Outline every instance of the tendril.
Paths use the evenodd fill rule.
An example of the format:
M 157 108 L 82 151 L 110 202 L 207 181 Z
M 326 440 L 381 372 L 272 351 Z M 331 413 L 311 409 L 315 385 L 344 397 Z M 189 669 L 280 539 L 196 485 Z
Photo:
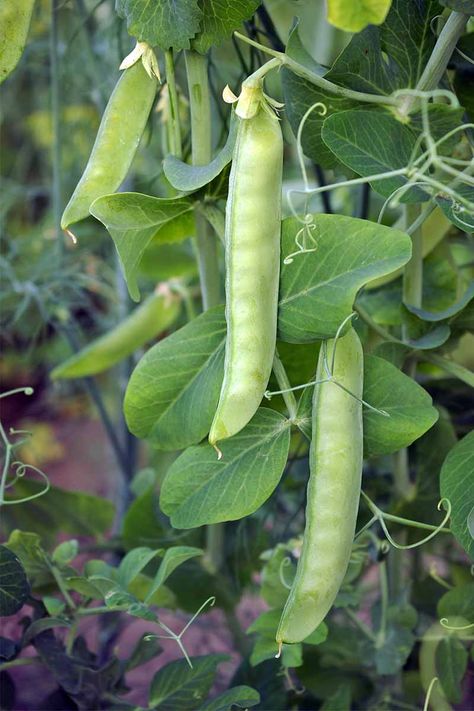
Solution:
M 439 681 L 438 677 L 433 677 L 430 683 L 427 691 L 423 708 L 423 711 L 428 711 L 430 699 L 434 685 Z
M 288 567 L 291 563 L 291 559 L 287 556 L 281 561 L 279 568 L 279 579 L 283 587 L 284 587 L 289 590 L 291 589 L 292 585 L 287 582 L 284 576 L 284 572 L 283 571 L 284 567 Z
M 466 625 L 459 626 L 449 625 L 449 621 L 448 618 L 441 618 L 440 621 L 441 626 L 448 630 L 453 631 L 461 631 L 469 629 L 474 628 L 474 623 L 470 623 Z

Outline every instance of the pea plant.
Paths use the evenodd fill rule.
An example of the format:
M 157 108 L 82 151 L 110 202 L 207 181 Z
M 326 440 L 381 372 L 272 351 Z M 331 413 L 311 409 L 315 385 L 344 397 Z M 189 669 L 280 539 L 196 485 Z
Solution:
M 472 0 L 267 0 L 178 0 L 172 4 L 138 0 L 64 1 L 4 0 L 1 9 L 0 78 L 10 99 L 32 64 L 44 23 L 49 40 L 51 187 L 47 215 L 54 238 L 47 247 L 35 223 L 30 230 L 48 265 L 29 252 L 11 200 L 6 210 L 6 234 L 16 250 L 5 254 L 7 327 L 12 343 L 28 341 L 28 328 L 18 331 L 36 303 L 43 342 L 60 344 L 48 358 L 48 392 L 59 401 L 83 387 L 97 409 L 116 459 L 118 476 L 114 502 L 80 490 L 66 491 L 16 454 L 30 434 L 0 423 L 4 460 L 0 489 L 3 524 L 1 603 L 4 616 L 16 616 L 22 632 L 2 639 L 0 669 L 9 709 L 16 709 L 17 674 L 45 670 L 55 686 L 35 708 L 224 710 L 233 708 L 390 711 L 470 709 L 474 692 L 474 435 L 472 431 L 474 372 L 474 121 Z M 78 159 L 80 130 L 65 130 L 70 83 L 96 104 L 95 143 Z M 229 633 L 228 655 L 205 648 L 191 655 L 189 638 L 210 614 Z M 132 672 L 143 663 L 155 664 L 146 689 L 133 689 Z M 138 623 L 147 625 L 134 647 L 123 643 L 123 630 Z M 1 396 L 27 399 L 33 388 L 21 386 Z M 97 645 L 86 634 L 89 620 L 96 621 Z M 95 335 L 86 334 L 84 311 L 91 314 Z M 106 324 L 95 318 L 98 308 L 113 314 Z M 164 648 L 174 661 L 160 662 Z

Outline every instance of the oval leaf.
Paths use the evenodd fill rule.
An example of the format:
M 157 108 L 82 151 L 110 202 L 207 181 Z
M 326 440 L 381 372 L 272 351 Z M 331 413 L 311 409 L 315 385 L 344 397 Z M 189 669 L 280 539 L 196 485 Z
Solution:
M 469 555 L 474 559 L 474 539 L 469 529 L 469 517 L 474 504 L 474 488 L 473 483 L 474 461 L 474 432 L 471 432 L 455 445 L 446 458 L 442 467 L 440 475 L 440 486 L 441 496 L 450 500 L 452 508 L 451 515 L 451 527 L 453 534 Z
M 30 586 L 24 569 L 18 557 L 10 550 L 4 546 L 0 544 L 0 616 L 3 617 L 13 615 L 21 609 L 27 598 L 30 592 Z

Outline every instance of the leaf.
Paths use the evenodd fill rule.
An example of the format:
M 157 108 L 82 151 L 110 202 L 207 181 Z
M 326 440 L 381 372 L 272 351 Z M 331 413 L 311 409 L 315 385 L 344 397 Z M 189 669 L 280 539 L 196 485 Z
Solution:
M 228 137 L 225 144 L 213 160 L 209 164 L 196 166 L 188 164 L 179 159 L 171 154 L 167 155 L 163 163 L 164 174 L 173 187 L 183 192 L 193 192 L 205 186 L 218 176 L 227 164 L 231 161 L 236 140 L 239 122 L 234 113 L 232 113 Z
M 441 4 L 463 14 L 471 15 L 474 14 L 474 0 L 440 0 Z
M 472 559 L 474 559 L 474 540 L 469 530 L 468 523 L 468 517 L 474 505 L 474 488 L 472 484 L 472 476 L 474 469 L 474 432 L 470 432 L 454 446 L 446 458 L 442 467 L 440 475 L 440 486 L 441 496 L 448 499 L 451 503 L 451 530 L 458 541 Z
M 26 630 L 22 640 L 22 645 L 25 647 L 38 635 L 47 630 L 54 629 L 58 627 L 70 627 L 72 623 L 68 620 L 63 618 L 53 617 L 46 617 L 34 621 Z
M 10 616 L 16 614 L 23 606 L 30 593 L 30 586 L 24 569 L 19 559 L 12 550 L 0 544 L 0 617 Z
M 188 546 L 177 546 L 167 549 L 164 557 L 156 574 L 147 596 L 146 602 L 150 600 L 159 587 L 163 585 L 167 578 L 172 574 L 175 569 L 190 559 L 203 554 L 202 549 Z
M 464 232 L 474 233 L 474 211 L 465 206 L 460 202 L 455 200 L 446 194 L 440 193 L 435 198 L 437 203 L 447 217 L 453 224 Z M 464 184 L 456 185 L 456 192 L 461 196 L 474 203 L 474 188 Z
M 202 9 L 202 16 L 201 29 L 192 43 L 193 49 L 204 55 L 211 47 L 219 45 L 226 39 L 232 35 L 233 31 L 239 28 L 244 20 L 250 19 L 260 3 L 260 0 L 200 0 L 200 5 Z
M 198 442 L 208 433 L 217 404 L 223 376 L 224 342 L 226 327 L 223 307 L 216 307 L 207 311 L 147 351 L 134 370 L 128 384 L 124 404 L 124 412 L 128 426 L 132 433 L 141 438 L 147 437 L 156 448 L 168 450 L 176 450 Z
M 285 417 L 267 408 L 259 408 L 250 422 L 241 432 L 222 443 L 222 459 L 218 460 L 215 451 L 207 442 L 187 449 L 181 454 L 168 471 L 162 486 L 160 500 L 161 508 L 171 519 L 174 528 L 193 528 L 201 525 L 239 519 L 256 511 L 269 497 L 279 482 L 287 460 L 290 440 L 290 423 Z
M 307 51 L 302 42 L 299 31 L 300 25 L 300 18 L 295 18 L 294 24 L 290 32 L 286 46 L 285 53 L 292 59 L 316 74 L 324 75 L 325 71 L 324 67 L 317 62 Z
M 404 665 L 416 641 L 415 635 L 408 629 L 394 625 L 390 625 L 387 630 L 383 645 L 376 648 L 375 653 L 375 663 L 378 675 L 393 675 L 398 673 Z
M 262 569 L 261 593 L 262 597 L 269 606 L 273 608 L 283 608 L 288 596 L 288 588 L 283 585 L 282 578 L 283 577 L 287 585 L 291 585 L 293 581 L 296 571 L 296 566 L 291 563 L 290 554 L 293 546 L 289 543 L 280 543 L 272 550 L 265 554 L 265 558 L 266 562 Z
M 95 200 L 90 207 L 90 213 L 104 224 L 114 241 L 120 260 L 131 298 L 135 301 L 139 301 L 140 295 L 137 283 L 137 270 L 144 252 L 152 240 L 157 243 L 170 241 L 173 237 L 164 228 L 172 221 L 185 219 L 190 231 L 184 235 L 180 232 L 177 239 L 182 239 L 193 232 L 193 202 L 187 197 L 167 198 L 159 198 L 141 194 L 124 192 L 106 195 Z M 163 240 L 159 240 L 162 229 Z
M 0 12 L 0 25 L 2 29 L 0 36 L 0 84 L 4 81 L 15 68 L 20 60 L 25 47 L 29 30 L 32 14 L 34 8 L 35 0 L 7 0 L 1 3 Z
M 278 644 L 275 639 L 275 636 L 261 636 L 256 639 L 249 661 L 252 666 L 256 666 L 267 660 L 275 658 L 278 653 Z M 289 645 L 283 644 L 281 655 L 281 662 L 284 667 L 298 667 L 302 665 L 302 645 L 299 643 Z
M 46 552 L 42 549 L 40 539 L 37 534 L 18 530 L 14 530 L 11 534 L 5 546 L 18 557 L 32 588 L 39 586 L 45 582 L 50 582 L 52 578 L 50 570 L 47 563 Z
M 461 684 L 467 668 L 468 660 L 468 653 L 461 641 L 456 636 L 450 636 L 441 639 L 436 649 L 436 672 L 444 692 L 448 700 L 454 703 L 458 703 L 462 702 L 463 692 Z
M 112 525 L 115 513 L 114 505 L 109 500 L 80 491 L 68 491 L 51 486 L 46 495 L 18 506 L 9 506 L 3 515 L 10 528 L 16 525 L 38 532 L 46 540 L 55 538 L 59 532 L 69 534 L 73 536 L 96 536 L 106 533 Z M 42 484 L 32 481 L 20 480 L 15 486 L 16 496 L 29 496 L 37 493 L 44 488 Z
M 151 683 L 149 695 L 149 707 L 159 707 L 160 711 L 192 711 L 199 707 L 199 702 L 205 699 L 213 683 L 218 665 L 230 658 L 224 654 L 214 654 L 191 658 L 192 668 L 188 665 L 187 660 L 182 659 L 169 663 L 155 674 Z
M 203 705 L 199 707 L 199 711 L 231 711 L 234 706 L 245 709 L 256 705 L 260 703 L 260 694 L 254 689 L 248 686 L 241 685 L 231 688 L 219 695 L 219 696 L 207 701 Z
M 52 554 L 52 561 L 60 567 L 66 566 L 69 563 L 77 556 L 79 548 L 78 540 L 72 539 L 74 540 L 65 541 L 57 546 L 54 550 Z
M 464 293 L 455 303 L 441 311 L 435 312 L 431 312 L 421 308 L 417 308 L 409 304 L 405 304 L 405 308 L 425 321 L 435 322 L 447 319 L 453 317 L 465 308 L 474 297 L 474 282 L 469 285 L 469 286 Z
M 128 672 L 135 668 L 144 664 L 160 655 L 163 651 L 159 641 L 152 633 L 144 633 L 137 642 L 134 648 L 129 655 L 126 661 L 126 668 Z
M 408 446 L 431 428 L 438 419 L 438 411 L 433 407 L 431 396 L 411 378 L 407 376 L 386 360 L 368 354 L 365 358 L 364 375 L 364 400 L 372 406 L 387 412 L 391 417 L 385 417 L 371 410 L 364 409 L 364 457 L 373 457 L 391 453 Z
M 343 684 L 325 700 L 320 708 L 320 711 L 350 711 L 351 707 L 351 686 L 348 684 Z
M 465 618 L 468 623 L 474 623 L 474 583 L 463 584 L 450 590 L 442 596 L 437 605 L 437 614 L 440 619 L 447 619 L 449 625 L 455 617 Z
M 123 522 L 122 534 L 125 542 L 128 547 L 143 546 L 158 547 L 162 541 L 165 535 L 163 527 L 159 519 L 159 514 L 158 497 L 153 487 L 143 494 L 132 501 L 125 515 Z
M 408 127 L 397 120 L 392 114 L 374 110 L 349 110 L 339 112 L 328 117 L 322 126 L 322 137 L 324 142 L 339 160 L 360 175 L 366 177 L 387 172 L 406 167 L 409 163 L 415 146 L 416 136 Z M 406 184 L 407 180 L 403 175 L 370 182 L 372 188 L 385 197 L 389 197 L 398 188 Z M 412 188 L 399 198 L 404 202 L 419 202 L 426 198 L 425 194 L 417 188 Z
M 343 320 L 350 315 L 358 290 L 373 279 L 390 272 L 407 262 L 411 253 L 411 241 L 405 233 L 366 221 L 339 215 L 321 215 L 313 215 L 315 227 L 314 234 L 316 250 L 310 253 L 297 255 L 291 264 L 281 266 L 280 296 L 278 325 L 280 338 L 286 341 L 300 343 L 333 337 Z M 282 258 L 295 251 L 295 236 L 302 225 L 294 218 L 286 218 L 282 224 Z
M 200 29 L 203 12 L 199 6 L 198 0 L 163 0 L 157 3 L 146 0 L 116 0 L 116 11 L 122 18 L 126 19 L 128 32 L 140 41 L 144 41 L 153 46 L 157 46 L 164 50 L 172 48 L 178 50 L 190 48 L 190 41 Z
M 137 575 L 147 566 L 150 561 L 158 555 L 162 555 L 163 551 L 162 549 L 153 550 L 145 547 L 137 547 L 127 553 L 120 563 L 118 570 L 117 580 L 122 587 L 127 588 Z
M 103 372 L 124 359 L 153 338 L 164 331 L 172 325 L 178 317 L 181 309 L 181 300 L 174 294 L 170 293 L 164 294 L 155 292 L 128 316 L 109 331 L 93 341 L 65 361 L 54 368 L 50 375 L 51 379 L 75 378 L 93 375 Z
M 336 27 L 348 32 L 358 32 L 365 28 L 368 24 L 378 25 L 383 22 L 390 8 L 391 0 L 328 0 L 328 21 Z

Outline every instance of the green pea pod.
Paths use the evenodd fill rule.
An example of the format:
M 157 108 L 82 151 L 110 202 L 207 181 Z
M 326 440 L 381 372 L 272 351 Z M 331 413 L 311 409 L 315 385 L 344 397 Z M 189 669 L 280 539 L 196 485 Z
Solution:
M 227 331 L 224 378 L 217 410 L 210 430 L 209 441 L 212 445 L 239 432 L 254 415 L 262 399 L 270 376 L 276 341 L 277 309 L 280 251 L 282 165 L 283 155 L 283 140 L 279 121 L 272 110 L 266 105 L 261 85 L 253 89 L 253 99 L 256 106 L 250 118 L 240 119 L 230 175 L 225 227 L 226 283 L 226 309 Z
M 69 226 L 89 216 L 89 208 L 94 200 L 107 194 L 114 193 L 125 179 L 136 152 L 155 98 L 157 86 L 156 80 L 148 75 L 140 61 L 123 72 L 115 87 L 102 118 L 98 133 L 86 168 L 64 211 L 61 221 L 61 227 L 66 230 Z
M 284 608 L 277 632 L 278 644 L 302 642 L 321 623 L 333 604 L 348 567 L 355 530 L 359 502 L 363 456 L 362 405 L 356 398 L 362 398 L 363 384 L 363 356 L 361 344 L 352 327 L 344 337 L 327 342 L 327 361 L 322 347 L 319 358 L 316 381 L 327 378 L 327 362 L 330 367 L 334 356 L 333 378 L 356 397 L 343 390 L 334 382 L 326 382 L 315 386 L 312 417 L 312 439 L 310 451 L 310 475 L 307 494 L 306 523 L 302 550 L 292 588 Z
M 104 371 L 133 353 L 137 349 L 172 325 L 179 315 L 180 309 L 180 298 L 173 294 L 154 293 L 129 315 L 125 320 L 112 330 L 96 340 L 53 369 L 50 376 L 54 379 L 70 379 L 93 375 Z
M 30 25 L 35 0 L 2 0 L 0 6 L 0 84 L 5 80 L 18 64 L 24 50 Z

